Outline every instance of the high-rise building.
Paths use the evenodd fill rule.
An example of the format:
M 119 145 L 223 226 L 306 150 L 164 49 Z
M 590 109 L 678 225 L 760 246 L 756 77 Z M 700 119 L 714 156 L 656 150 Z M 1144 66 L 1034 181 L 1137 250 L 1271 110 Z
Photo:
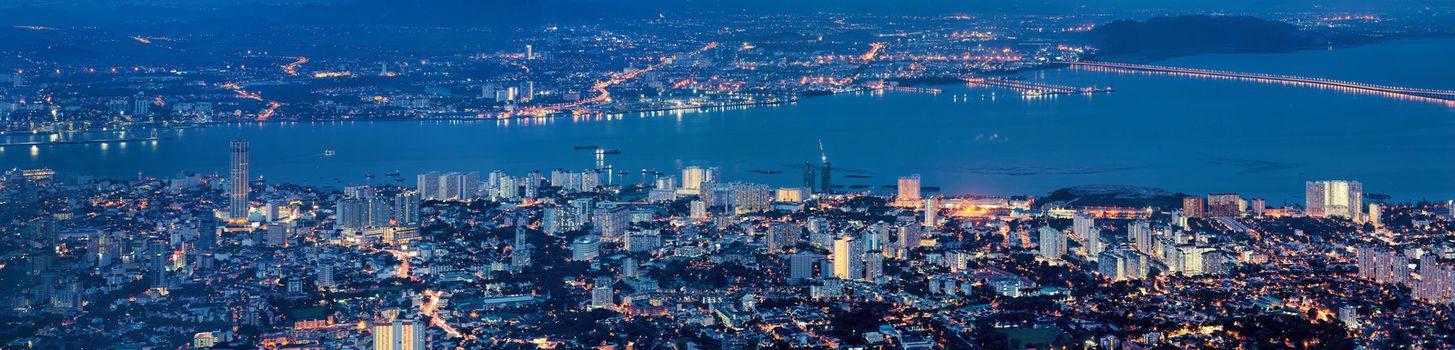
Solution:
M 700 200 L 695 200 L 690 202 L 689 207 L 690 213 L 690 217 L 695 220 L 704 220 L 708 218 L 708 211 L 707 202 Z
M 1382 211 L 1380 205 L 1377 203 L 1370 203 L 1366 214 L 1368 222 L 1373 226 L 1377 228 L 1382 226 Z
M 394 219 L 394 224 L 398 226 L 417 226 L 420 222 L 420 199 L 418 193 L 411 191 L 405 191 L 398 194 L 394 197 L 394 205 L 393 209 Z
M 898 228 L 898 246 L 902 251 L 896 254 L 902 258 L 907 258 L 910 252 L 920 247 L 922 244 L 923 231 L 920 225 L 903 225 Z
M 246 222 L 248 216 L 250 191 L 249 176 L 249 144 L 247 140 L 238 139 L 230 142 L 230 174 L 229 178 L 230 186 L 229 220 L 235 222 Z
M 1082 237 L 1087 237 L 1095 225 L 1094 217 L 1085 213 L 1076 213 L 1073 217 L 1072 233 Z
M 590 308 L 595 309 L 610 309 L 614 304 L 614 296 L 613 279 L 608 276 L 603 276 L 595 279 L 591 293 L 591 301 Z
M 939 198 L 935 197 L 925 198 L 924 226 L 932 230 L 938 226 L 939 212 Z
M 1101 274 L 1114 281 L 1138 279 L 1142 279 L 1146 277 L 1148 270 L 1148 266 L 1144 255 L 1132 250 L 1121 249 L 1102 252 L 1097 259 L 1098 270 Z
M 1205 201 L 1203 197 L 1197 196 L 1188 196 L 1183 198 L 1183 206 L 1182 211 L 1186 217 L 1203 217 L 1205 212 Z
M 797 245 L 800 239 L 802 228 L 796 223 L 777 221 L 769 222 L 764 238 L 764 242 L 767 249 L 770 253 L 780 252 Z
M 831 166 L 826 156 L 823 159 L 820 174 L 820 192 L 825 193 L 832 193 L 832 183 Z
M 573 240 L 571 247 L 572 249 L 572 260 L 577 261 L 588 261 L 593 259 L 600 255 L 599 240 L 596 236 L 586 235 Z
M 1360 219 L 1360 211 L 1362 207 L 1362 184 L 1357 181 L 1329 180 L 1325 181 L 1306 181 L 1306 215 L 1313 217 L 1340 217 L 1348 219 Z
M 1097 260 L 1100 254 L 1104 249 L 1104 245 L 1101 239 L 1101 230 L 1096 228 L 1091 228 L 1084 237 L 1085 241 L 1084 247 L 1087 258 L 1093 261 Z
M 1255 198 L 1250 201 L 1250 211 L 1254 216 L 1261 217 L 1263 216 L 1266 210 L 1266 201 L 1261 198 Z
M 1125 269 L 1126 264 L 1122 255 L 1115 251 L 1107 251 L 1099 254 L 1099 256 L 1094 260 L 1098 262 L 1098 272 L 1109 279 L 1114 281 L 1118 281 L 1127 279 L 1127 275 Z
M 416 189 L 422 200 L 437 200 L 441 198 L 440 193 L 440 174 L 437 170 L 417 175 Z
M 916 206 L 920 204 L 921 198 L 920 187 L 921 189 L 921 180 L 919 174 L 915 174 L 905 177 L 898 178 L 898 194 L 896 198 L 897 203 L 902 206 Z
M 833 275 L 837 278 L 846 280 L 859 278 L 862 274 L 862 263 L 859 252 L 859 244 L 852 235 L 843 235 L 834 241 L 833 250 Z
M 424 338 L 424 327 L 413 320 L 406 320 L 396 319 L 391 322 L 376 322 L 373 327 L 374 350 L 423 350 L 428 348 Z
M 812 190 L 812 189 L 816 188 L 816 181 L 814 168 L 811 163 L 806 162 L 804 163 L 803 184 L 803 188 Z
M 811 253 L 797 253 L 790 256 L 789 261 L 789 269 L 788 280 L 791 282 L 799 282 L 811 279 L 813 278 L 813 266 L 821 257 Z
M 1135 250 L 1144 254 L 1152 255 L 1155 249 L 1154 246 L 1153 233 L 1149 223 L 1142 221 L 1138 221 L 1128 224 L 1128 238 L 1133 244 Z
M 1207 204 L 1207 215 L 1211 217 L 1237 217 L 1241 215 L 1242 211 L 1242 199 L 1237 193 L 1224 193 L 1222 194 L 1212 194 L 1208 195 Z
M 605 202 L 597 204 L 592 213 L 592 232 L 601 236 L 605 239 L 615 239 L 624 235 L 629 224 L 628 211 L 625 206 L 617 203 L 610 203 Z
M 209 213 L 197 213 L 197 229 L 198 236 L 194 244 L 195 249 L 201 253 L 206 253 L 214 251 L 217 243 L 217 225 L 215 217 Z
M 1067 251 L 1067 241 L 1066 236 L 1063 232 L 1047 227 L 1041 227 L 1039 230 L 1039 255 L 1046 260 L 1060 261 Z
M 441 175 L 439 182 L 439 194 L 438 199 L 447 200 L 463 200 L 462 196 L 464 185 L 464 175 L 457 172 L 452 172 Z
M 682 169 L 682 178 L 681 189 L 692 194 L 701 194 L 705 189 L 703 184 L 714 180 L 710 177 L 711 172 L 707 169 L 696 166 L 690 166 Z

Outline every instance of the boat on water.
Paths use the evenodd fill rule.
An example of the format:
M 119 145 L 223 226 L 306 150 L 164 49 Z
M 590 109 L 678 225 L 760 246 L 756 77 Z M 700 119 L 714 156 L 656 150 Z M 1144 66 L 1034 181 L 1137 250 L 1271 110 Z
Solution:
M 387 172 L 385 175 L 387 176 L 396 177 L 400 176 L 400 171 L 396 170 L 395 171 Z
M 334 149 L 330 148 L 324 150 L 324 155 L 327 156 L 333 156 L 337 153 L 336 152 Z

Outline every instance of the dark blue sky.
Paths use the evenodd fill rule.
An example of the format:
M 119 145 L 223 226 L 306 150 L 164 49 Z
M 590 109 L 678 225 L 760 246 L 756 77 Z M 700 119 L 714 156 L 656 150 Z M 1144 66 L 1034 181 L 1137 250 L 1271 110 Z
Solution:
M 0 0 L 0 24 L 75 25 L 139 24 L 165 22 L 221 22 L 308 24 L 357 24 L 361 23 L 454 25 L 524 24 L 534 22 L 596 21 L 614 18 L 675 14 L 695 11 L 802 12 L 823 11 L 898 14 L 987 13 L 1058 14 L 1116 11 L 1129 12 L 1149 9 L 1160 12 L 1183 13 L 1225 12 L 1239 14 L 1254 14 L 1295 11 L 1337 12 L 1350 11 L 1399 11 L 1424 7 L 1428 5 L 1451 6 L 1452 1 L 1424 0 L 1135 0 L 1010 0 L 996 1 L 974 0 L 568 0 L 156 0 Z

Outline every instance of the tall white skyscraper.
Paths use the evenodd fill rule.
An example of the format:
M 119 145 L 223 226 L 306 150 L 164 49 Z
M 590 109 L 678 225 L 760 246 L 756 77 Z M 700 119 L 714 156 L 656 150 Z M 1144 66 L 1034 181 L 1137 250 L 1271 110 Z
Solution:
M 1040 257 L 1050 260 L 1061 260 L 1067 251 L 1067 242 L 1066 235 L 1060 231 L 1047 227 L 1041 227 L 1039 230 L 1039 236 L 1040 240 L 1039 247 Z
M 1341 217 L 1349 219 L 1360 219 L 1362 204 L 1362 183 L 1355 181 L 1331 180 L 1325 181 L 1306 181 L 1306 215 L 1313 217 Z
M 937 227 L 939 216 L 939 198 L 935 197 L 932 197 L 925 199 L 924 226 L 932 230 Z
M 1083 237 L 1087 237 L 1095 224 L 1095 220 L 1091 215 L 1084 213 L 1076 213 L 1073 217 L 1073 221 L 1072 232 L 1077 235 Z
M 789 271 L 788 278 L 790 282 L 796 282 L 811 279 L 813 278 L 813 264 L 819 260 L 820 256 L 810 253 L 796 253 L 790 256 Z
M 1136 221 L 1128 225 L 1128 238 L 1133 244 L 1135 250 L 1144 254 L 1151 255 L 1155 252 L 1152 230 L 1150 226 L 1147 222 L 1141 221 Z
M 229 177 L 230 187 L 229 220 L 236 222 L 246 222 L 249 210 L 249 195 L 250 189 L 249 178 L 249 144 L 247 140 L 238 139 L 230 142 L 230 161 L 231 167 Z

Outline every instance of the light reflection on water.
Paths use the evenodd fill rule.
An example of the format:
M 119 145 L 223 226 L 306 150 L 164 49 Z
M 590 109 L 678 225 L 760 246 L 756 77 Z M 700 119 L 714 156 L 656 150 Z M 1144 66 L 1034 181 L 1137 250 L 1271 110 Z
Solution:
M 175 139 L 121 152 L 104 146 L 71 145 L 35 148 L 23 153 L 0 149 L 0 166 L 28 168 L 48 166 L 62 173 L 131 178 L 139 172 L 166 177 L 185 170 L 214 174 L 225 173 L 228 140 L 251 139 L 253 173 L 273 181 L 300 182 L 327 186 L 358 183 L 398 183 L 382 174 L 398 170 L 408 185 L 413 173 L 431 170 L 512 171 L 594 168 L 594 152 L 573 149 L 582 144 L 623 151 L 604 160 L 614 168 L 673 172 L 685 165 L 719 166 L 728 179 L 792 186 L 800 184 L 802 164 L 817 161 L 821 139 L 843 185 L 877 189 L 902 175 L 921 173 L 926 186 L 939 186 L 949 193 L 1043 194 L 1056 188 L 1082 184 L 1138 184 L 1189 193 L 1237 192 L 1266 197 L 1271 205 L 1301 201 L 1303 180 L 1348 179 L 1363 181 L 1368 192 L 1393 194 L 1397 200 L 1455 198 L 1455 146 L 1455 111 L 1442 105 L 1255 82 L 1067 70 L 1024 72 L 1025 79 L 1074 86 L 1114 86 L 1117 92 L 1089 95 L 1051 95 L 1029 99 L 1012 90 L 946 85 L 943 93 L 870 92 L 806 98 L 778 105 L 509 120 L 394 122 L 345 121 L 231 124 L 166 132 Z M 1455 72 L 1434 70 L 1415 75 L 1363 63 L 1395 52 L 1432 61 L 1455 54 L 1455 38 L 1429 44 L 1401 42 L 1330 51 L 1185 57 L 1152 64 L 1307 75 L 1323 74 L 1335 79 L 1436 88 L 1455 80 Z

